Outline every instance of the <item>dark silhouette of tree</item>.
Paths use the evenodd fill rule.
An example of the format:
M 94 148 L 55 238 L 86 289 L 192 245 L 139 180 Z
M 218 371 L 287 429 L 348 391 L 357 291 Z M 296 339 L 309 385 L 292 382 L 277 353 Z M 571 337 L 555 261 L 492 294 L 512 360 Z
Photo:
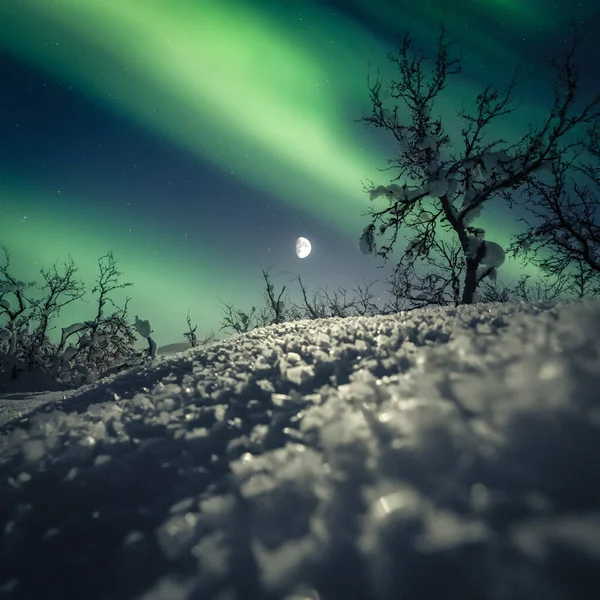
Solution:
M 563 291 L 571 296 L 580 297 L 600 294 L 600 122 L 596 122 L 589 128 L 576 157 L 571 160 L 560 159 L 554 162 L 550 174 L 546 177 L 541 177 L 530 182 L 524 205 L 530 215 L 521 221 L 527 226 L 516 238 L 512 248 L 514 255 L 522 258 L 524 262 L 537 265 L 550 279 L 563 282 Z
M 146 357 L 135 349 L 135 330 L 149 341 L 148 357 L 153 358 L 156 346 L 150 335 L 151 331 L 149 322 L 143 322 L 148 332 L 143 334 L 137 326 L 129 322 L 128 309 L 129 297 L 120 306 L 112 298 L 113 293 L 132 285 L 121 281 L 122 274 L 111 251 L 98 259 L 98 276 L 91 291 L 95 302 L 94 315 L 91 320 L 75 323 L 62 328 L 59 342 L 52 342 L 49 335 L 63 308 L 84 298 L 87 289 L 77 276 L 78 268 L 70 257 L 61 267 L 56 263 L 49 269 L 41 269 L 42 284 L 25 282 L 12 275 L 9 252 L 3 248 L 4 259 L 0 264 L 0 380 L 16 381 L 20 373 L 42 375 L 45 385 L 72 387 L 138 364 Z

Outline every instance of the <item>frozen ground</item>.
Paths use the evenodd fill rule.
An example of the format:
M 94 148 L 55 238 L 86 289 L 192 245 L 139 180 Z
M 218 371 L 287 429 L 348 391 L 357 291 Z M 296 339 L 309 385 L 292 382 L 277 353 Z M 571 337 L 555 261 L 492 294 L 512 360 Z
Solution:
M 31 398 L 22 418 L 3 424 L 0 440 L 0 598 L 224 600 L 270 598 L 305 599 L 588 600 L 600 598 L 600 303 L 551 305 L 487 305 L 425 310 L 385 317 L 334 319 L 272 326 L 168 358 L 147 369 L 134 370 L 39 406 Z

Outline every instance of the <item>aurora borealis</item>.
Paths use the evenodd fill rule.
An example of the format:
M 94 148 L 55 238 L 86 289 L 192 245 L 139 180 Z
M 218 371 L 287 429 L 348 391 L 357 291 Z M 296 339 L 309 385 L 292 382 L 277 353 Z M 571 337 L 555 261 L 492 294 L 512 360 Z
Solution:
M 440 19 L 446 21 L 449 37 L 465 47 L 465 70 L 448 94 L 448 114 L 483 84 L 500 82 L 524 55 L 544 73 L 542 58 L 566 35 L 561 23 L 573 18 L 580 24 L 590 65 L 598 60 L 597 21 L 600 9 L 594 0 L 548 3 L 544 0 L 321 1 L 227 0 L 4 0 L 0 5 L 0 136 L 0 241 L 8 246 L 20 277 L 33 277 L 38 269 L 70 254 L 80 266 L 82 278 L 91 283 L 98 257 L 112 248 L 131 287 L 132 313 L 151 320 L 159 345 L 180 340 L 188 310 L 203 332 L 218 328 L 218 298 L 244 306 L 260 301 L 262 267 L 300 274 L 311 287 L 337 284 L 350 286 L 361 274 L 373 279 L 382 275 L 376 260 L 360 255 L 356 247 L 367 202 L 361 182 L 382 177 L 376 168 L 384 166 L 390 145 L 356 121 L 368 111 L 366 80 L 369 68 L 385 67 L 385 57 L 397 38 L 409 27 L 425 45 L 433 43 Z M 523 89 L 523 121 L 535 113 L 546 98 L 532 86 Z M 495 215 L 488 229 L 500 243 L 508 239 L 511 216 Z M 295 239 L 302 234 L 314 244 L 311 256 L 301 263 L 294 254 Z

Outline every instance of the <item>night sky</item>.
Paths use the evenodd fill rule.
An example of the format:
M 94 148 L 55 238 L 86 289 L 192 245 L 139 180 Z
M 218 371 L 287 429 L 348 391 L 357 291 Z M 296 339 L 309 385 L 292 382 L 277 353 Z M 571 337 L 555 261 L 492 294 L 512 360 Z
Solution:
M 273 266 L 277 286 L 298 273 L 312 291 L 325 284 L 351 287 L 358 277 L 383 278 L 390 270 L 378 269 L 379 259 L 360 255 L 357 239 L 369 219 L 362 215 L 369 203 L 362 182 L 389 183 L 389 173 L 378 173 L 393 148 L 387 139 L 355 122 L 370 111 L 366 83 L 369 70 L 388 69 L 385 56 L 408 28 L 422 47 L 432 47 L 442 18 L 452 39 L 465 51 L 464 72 L 451 83 L 438 110 L 449 117 L 450 134 L 461 126 L 451 117 L 487 83 L 502 84 L 522 58 L 538 72 L 521 90 L 519 115 L 501 124 L 504 137 L 539 116 L 551 97 L 551 81 L 543 57 L 561 47 L 569 33 L 564 23 L 574 18 L 582 30 L 584 85 L 591 89 L 600 57 L 600 4 L 595 0 L 551 2 L 547 0 L 345 0 L 320 2 L 284 0 L 0 0 L 0 241 L 11 251 L 15 276 L 33 279 L 40 268 L 72 255 L 86 283 L 94 281 L 97 258 L 112 249 L 131 287 L 131 314 L 150 319 L 159 345 L 181 340 L 188 309 L 202 334 L 219 329 L 219 298 L 245 308 L 261 303 L 261 269 Z M 492 240 L 506 244 L 512 235 L 515 215 L 489 206 L 479 222 Z M 294 249 L 297 236 L 306 236 L 314 247 L 308 259 L 297 259 Z M 91 304 L 80 304 L 64 317 L 74 321 L 91 316 Z M 500 269 L 500 277 L 518 270 L 510 263 Z

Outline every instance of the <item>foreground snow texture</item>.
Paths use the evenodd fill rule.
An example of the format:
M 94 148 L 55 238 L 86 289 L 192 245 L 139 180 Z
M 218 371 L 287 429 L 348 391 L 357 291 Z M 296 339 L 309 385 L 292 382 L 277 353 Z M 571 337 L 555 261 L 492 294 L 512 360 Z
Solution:
M 28 417 L 5 425 L 1 445 L 0 597 L 12 598 L 250 599 L 254 598 L 321 599 L 588 599 L 600 596 L 600 304 L 486 305 L 430 309 L 384 317 L 335 319 L 271 326 L 169 358 L 149 369 L 130 372 L 79 391 L 58 406 L 46 404 Z

